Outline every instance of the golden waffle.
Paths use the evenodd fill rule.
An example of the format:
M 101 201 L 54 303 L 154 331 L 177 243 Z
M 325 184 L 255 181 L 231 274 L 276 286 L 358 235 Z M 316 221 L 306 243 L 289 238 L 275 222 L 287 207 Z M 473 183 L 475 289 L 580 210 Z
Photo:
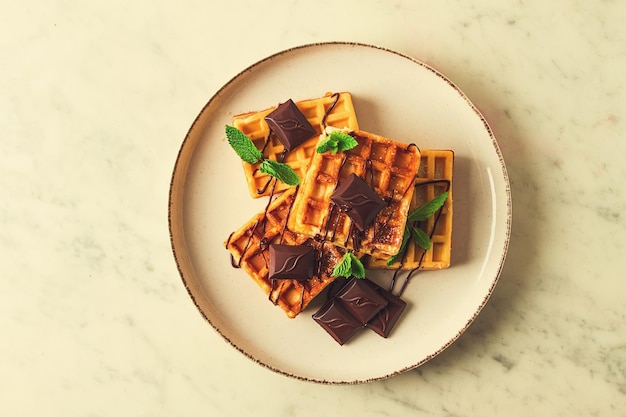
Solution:
M 315 149 L 318 137 L 327 125 L 341 129 L 358 130 L 358 125 L 350 92 L 334 93 L 329 93 L 323 97 L 319 98 L 300 101 L 295 103 L 298 108 L 316 131 L 316 135 L 285 155 L 284 162 L 293 168 L 301 179 L 303 178 Z M 234 116 L 232 120 L 233 126 L 244 132 L 263 153 L 265 158 L 275 160 L 279 159 L 284 149 L 283 145 L 275 135 L 270 133 L 270 129 L 264 118 L 277 107 L 273 107 L 262 111 L 246 113 Z M 250 164 L 243 161 L 243 166 L 250 195 L 255 198 L 271 194 L 272 187 L 267 184 L 272 178 L 258 170 L 259 164 Z M 290 187 L 278 181 L 274 192 L 278 193 Z M 266 145 L 269 136 L 269 141 Z
M 329 152 L 314 155 L 310 166 L 297 194 L 292 214 L 289 219 L 289 228 L 296 232 L 350 249 L 361 254 L 367 254 L 383 257 L 397 253 L 401 244 L 408 211 L 414 189 L 414 183 L 420 160 L 420 153 L 416 146 L 393 141 L 381 136 L 361 131 L 356 131 L 351 133 L 358 142 L 358 146 L 348 151 L 333 154 Z M 331 202 L 331 197 L 337 186 L 353 173 L 362 178 L 388 204 L 378 214 L 372 224 L 360 234 L 349 216 L 342 212 Z
M 305 236 L 293 232 L 285 227 L 295 196 L 296 188 L 292 187 L 273 200 L 265 211 L 259 213 L 231 235 L 225 244 L 232 256 L 233 265 L 240 267 L 248 273 L 273 303 L 281 307 L 290 318 L 296 317 L 309 303 L 318 294 L 336 278 L 330 276 L 334 266 L 340 261 L 344 251 L 330 244 L 312 241 Z M 316 248 L 316 259 L 321 259 L 312 278 L 304 282 L 288 279 L 269 280 L 269 243 L 277 243 L 287 245 L 299 245 L 308 241 Z
M 449 194 L 439 216 L 435 213 L 432 217 L 418 225 L 428 235 L 432 234 L 431 240 L 432 244 L 431 249 L 426 252 L 411 240 L 408 245 L 406 255 L 400 269 L 409 270 L 418 268 L 425 270 L 435 270 L 444 269 L 450 267 L 452 235 L 452 221 L 453 209 L 452 186 L 454 155 L 452 150 L 421 150 L 421 161 L 412 202 L 411 209 L 419 207 L 436 196 L 448 190 Z M 398 269 L 400 262 L 387 266 L 386 259 L 369 258 L 364 260 L 364 265 L 370 269 Z

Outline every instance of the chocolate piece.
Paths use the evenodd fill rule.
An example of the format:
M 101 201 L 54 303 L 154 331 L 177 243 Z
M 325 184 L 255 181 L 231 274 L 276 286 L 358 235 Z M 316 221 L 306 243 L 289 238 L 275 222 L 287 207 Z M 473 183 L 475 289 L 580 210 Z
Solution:
M 335 297 L 337 299 L 341 301 L 343 307 L 358 320 L 364 326 L 387 305 L 387 299 L 381 295 L 364 279 L 352 278 L 341 290 Z
M 387 305 L 375 316 L 368 322 L 367 327 L 371 329 L 382 337 L 387 338 L 402 314 L 406 306 L 406 302 L 401 299 L 387 290 L 379 286 L 375 283 L 371 281 L 368 281 L 376 291 L 387 300 Z
M 325 330 L 341 345 L 342 345 L 352 338 L 357 332 L 363 328 L 362 324 L 357 320 L 341 306 L 341 301 L 335 298 L 331 298 L 311 317 Z
M 361 231 L 365 230 L 376 217 L 380 210 L 386 206 L 386 203 L 368 186 L 364 180 L 353 173 L 337 187 L 331 197 L 331 201 L 338 206 L 340 211 L 345 212 L 352 220 L 357 228 Z
M 265 120 L 272 131 L 278 138 L 284 146 L 285 150 L 289 152 L 301 144 L 308 139 L 315 135 L 316 131 L 311 125 L 303 114 L 291 99 L 281 104 L 273 111 L 266 116 Z
M 314 257 L 314 248 L 311 246 L 306 246 L 276 245 L 272 244 L 269 248 L 269 253 L 270 257 L 269 264 L 269 279 L 294 279 L 298 281 L 305 281 L 309 279 L 313 276 Z

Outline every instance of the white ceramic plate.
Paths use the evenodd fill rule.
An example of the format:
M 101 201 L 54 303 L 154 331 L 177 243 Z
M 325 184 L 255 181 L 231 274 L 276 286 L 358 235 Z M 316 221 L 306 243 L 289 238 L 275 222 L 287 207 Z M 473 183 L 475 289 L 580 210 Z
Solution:
M 180 149 L 171 184 L 169 213 L 171 238 L 175 259 L 188 292 L 202 314 L 224 339 L 251 359 L 277 372 L 301 379 L 329 383 L 355 383 L 385 378 L 416 367 L 438 354 L 458 338 L 477 316 L 493 291 L 503 265 L 510 235 L 511 199 L 506 169 L 496 141 L 484 118 L 460 90 L 437 71 L 411 58 L 383 48 L 351 43 L 327 43 L 302 46 L 277 53 L 251 66 L 236 76 L 213 96 L 194 121 Z M 230 233 L 263 208 L 266 200 L 252 200 L 248 195 L 240 161 L 224 139 L 224 128 L 233 114 L 270 107 L 291 98 L 295 100 L 319 97 L 334 91 L 351 91 L 361 129 L 402 141 L 414 142 L 424 149 L 451 149 L 455 151 L 453 249 L 452 267 L 448 270 L 420 273 L 414 277 L 403 296 L 409 305 L 390 337 L 385 339 L 370 331 L 363 331 L 343 347 L 338 344 L 310 316 L 321 303 L 315 303 L 295 319 L 288 319 L 241 270 L 232 268 L 223 243 Z

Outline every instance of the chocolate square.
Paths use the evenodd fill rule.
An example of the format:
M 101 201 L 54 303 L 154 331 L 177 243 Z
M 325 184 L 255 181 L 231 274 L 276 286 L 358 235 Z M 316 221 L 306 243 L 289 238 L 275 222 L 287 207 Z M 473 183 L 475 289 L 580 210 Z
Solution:
M 346 213 L 352 220 L 357 228 L 361 231 L 365 230 L 377 216 L 381 209 L 385 207 L 386 203 L 370 188 L 362 178 L 353 173 L 337 187 L 331 197 L 331 201 L 338 206 L 340 211 Z
M 308 139 L 314 136 L 316 132 L 305 116 L 298 108 L 291 98 L 289 100 L 281 104 L 264 118 L 273 133 L 278 137 L 287 152 L 289 152 L 301 144 Z
M 358 320 L 363 325 L 365 325 L 388 304 L 386 298 L 379 294 L 374 287 L 369 284 L 366 279 L 352 278 L 341 290 L 335 297 L 341 302 L 343 307 Z
M 305 281 L 311 278 L 313 274 L 315 256 L 313 247 L 304 245 L 295 246 L 287 245 L 278 245 L 272 244 L 269 248 L 269 279 L 294 279 L 298 281 Z
M 387 290 L 377 285 L 376 283 L 369 281 L 373 288 L 387 300 L 387 305 L 367 323 L 367 327 L 371 329 L 382 337 L 387 338 L 402 314 L 406 306 L 406 302 L 401 299 Z
M 341 306 L 341 302 L 335 298 L 331 298 L 311 317 L 325 330 L 341 345 L 342 345 L 352 338 L 357 332 L 363 329 L 363 325 Z

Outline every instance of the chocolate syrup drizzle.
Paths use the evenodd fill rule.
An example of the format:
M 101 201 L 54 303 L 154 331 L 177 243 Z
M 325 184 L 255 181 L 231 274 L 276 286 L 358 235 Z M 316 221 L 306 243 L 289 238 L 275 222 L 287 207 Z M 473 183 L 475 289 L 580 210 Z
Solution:
M 409 271 L 397 295 L 397 296 L 401 296 L 412 278 L 421 267 L 424 258 L 427 251 L 423 250 L 419 260 L 417 266 Z M 407 244 L 398 266 L 394 273 L 390 284 L 389 291 L 393 293 L 397 277 L 400 272 L 406 257 L 408 246 Z M 444 179 L 438 179 L 434 180 L 426 181 L 415 185 L 415 187 L 436 184 L 446 184 L 445 192 L 450 191 L 450 180 Z M 443 206 L 437 210 L 433 224 L 433 227 L 429 234 L 431 241 L 436 229 L 443 210 Z

